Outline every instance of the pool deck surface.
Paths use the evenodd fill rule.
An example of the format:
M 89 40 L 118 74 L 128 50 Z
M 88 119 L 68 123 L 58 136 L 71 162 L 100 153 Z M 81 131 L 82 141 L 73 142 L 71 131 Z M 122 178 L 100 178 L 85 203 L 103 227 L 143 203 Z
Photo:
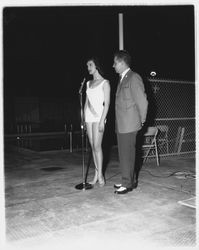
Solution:
M 139 177 L 138 188 L 124 195 L 115 195 L 113 185 L 120 182 L 117 148 L 113 148 L 110 152 L 110 157 L 105 174 L 107 184 L 103 187 L 96 186 L 89 190 L 79 190 L 74 187 L 82 181 L 82 169 L 83 163 L 81 150 L 71 153 L 66 150 L 39 152 L 8 147 L 5 151 L 5 206 L 6 228 L 6 249 L 115 249 L 151 249 L 163 247 L 186 247 L 195 248 L 197 235 L 196 224 L 196 189 L 195 168 L 195 155 L 162 158 L 158 168 L 154 160 L 148 160 L 142 167 Z M 91 161 L 88 176 L 88 182 L 92 179 L 94 172 L 94 167 Z M 85 151 L 85 171 L 88 163 L 88 153 Z

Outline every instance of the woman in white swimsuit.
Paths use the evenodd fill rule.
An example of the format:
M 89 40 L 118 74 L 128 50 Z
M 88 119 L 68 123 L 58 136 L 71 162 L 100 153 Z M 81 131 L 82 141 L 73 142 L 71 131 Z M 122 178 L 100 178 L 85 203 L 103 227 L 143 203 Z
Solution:
M 87 82 L 86 99 L 84 109 L 85 120 L 87 131 L 88 136 L 92 151 L 95 168 L 95 174 L 93 180 L 89 183 L 93 185 L 99 182 L 100 187 L 105 185 L 105 181 L 104 177 L 102 173 L 103 155 L 102 150 L 102 141 L 105 127 L 106 117 L 108 112 L 110 100 L 110 88 L 109 81 L 103 78 L 103 74 L 100 67 L 98 60 L 96 58 L 92 58 L 87 61 L 87 67 L 89 74 L 93 76 L 93 79 Z

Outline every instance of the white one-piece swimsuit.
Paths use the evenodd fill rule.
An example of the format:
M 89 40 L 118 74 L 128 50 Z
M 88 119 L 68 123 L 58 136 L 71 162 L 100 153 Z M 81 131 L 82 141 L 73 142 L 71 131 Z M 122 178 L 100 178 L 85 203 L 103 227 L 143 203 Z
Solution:
M 103 112 L 104 106 L 104 92 L 103 88 L 104 82 L 107 80 L 103 80 L 100 84 L 95 87 L 90 87 L 89 80 L 87 83 L 87 88 L 86 92 L 88 100 L 93 109 L 93 110 L 90 109 L 89 104 L 87 106 L 85 112 L 85 122 L 99 122 L 101 118 Z

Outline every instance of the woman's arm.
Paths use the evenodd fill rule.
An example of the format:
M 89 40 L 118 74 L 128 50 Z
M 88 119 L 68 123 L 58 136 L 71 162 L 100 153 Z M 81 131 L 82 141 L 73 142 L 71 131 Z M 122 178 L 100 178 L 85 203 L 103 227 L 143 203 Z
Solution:
M 85 117 L 85 113 L 88 103 L 88 98 L 86 94 L 86 98 L 84 106 L 84 115 Z
M 103 87 L 104 93 L 104 107 L 102 115 L 100 121 L 99 126 L 99 130 L 102 131 L 104 130 L 104 125 L 106 118 L 109 108 L 110 102 L 110 86 L 109 81 L 106 80 L 104 83 Z

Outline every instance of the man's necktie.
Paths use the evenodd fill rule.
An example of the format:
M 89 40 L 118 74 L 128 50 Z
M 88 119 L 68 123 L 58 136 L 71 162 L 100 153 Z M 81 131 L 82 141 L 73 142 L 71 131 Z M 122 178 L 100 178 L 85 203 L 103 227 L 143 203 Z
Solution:
M 121 84 L 122 76 L 120 74 L 119 76 L 117 88 L 117 94 L 119 92 L 121 88 Z

